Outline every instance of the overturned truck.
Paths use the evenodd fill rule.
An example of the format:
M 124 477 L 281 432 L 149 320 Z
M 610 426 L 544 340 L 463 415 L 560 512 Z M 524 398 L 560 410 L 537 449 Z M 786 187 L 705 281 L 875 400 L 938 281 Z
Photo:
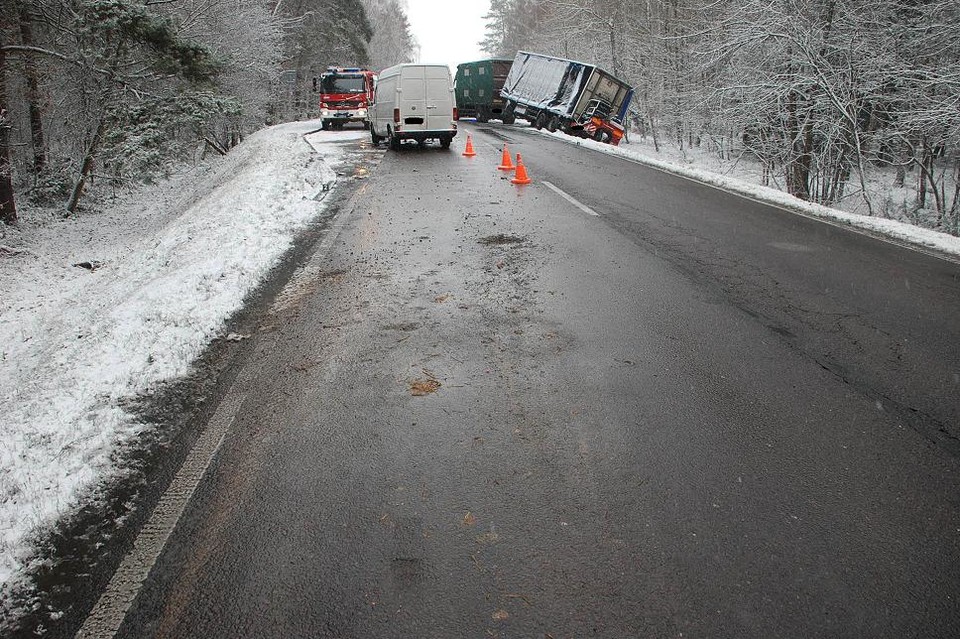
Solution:
M 517 53 L 500 95 L 507 101 L 503 112 L 506 116 L 526 119 L 539 129 L 546 128 L 551 131 L 561 130 L 571 135 L 590 138 L 615 145 L 619 144 L 624 134 L 624 123 L 634 91 L 629 85 L 594 65 L 522 51 Z

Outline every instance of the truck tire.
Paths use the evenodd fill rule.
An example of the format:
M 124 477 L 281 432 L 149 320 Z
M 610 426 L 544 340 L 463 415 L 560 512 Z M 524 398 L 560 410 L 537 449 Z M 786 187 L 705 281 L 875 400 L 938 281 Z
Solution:
M 543 129 L 546 124 L 546 114 L 543 112 L 541 112 L 535 117 L 533 125 L 535 129 L 539 130 Z
M 321 126 L 322 130 L 329 130 L 331 126 L 331 121 L 324 119 Z
M 547 129 L 552 133 L 557 131 L 560 125 L 559 116 L 554 115 L 549 118 L 547 125 Z
M 516 104 L 513 102 L 508 100 L 505 105 L 502 111 L 501 116 L 501 121 L 507 125 L 511 125 L 515 123 L 516 119 L 515 112 L 515 108 Z
M 489 117 L 485 109 L 480 108 L 477 113 L 476 118 L 477 123 L 486 123 L 489 121 Z

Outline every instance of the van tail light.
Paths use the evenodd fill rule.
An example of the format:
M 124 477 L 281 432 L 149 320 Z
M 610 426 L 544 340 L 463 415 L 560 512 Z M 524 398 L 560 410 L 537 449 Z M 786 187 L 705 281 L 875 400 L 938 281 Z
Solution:
M 400 109 L 396 107 L 393 111 L 393 118 L 395 123 L 399 124 L 400 122 Z
M 453 111 L 453 118 L 454 122 L 459 120 L 459 115 L 458 108 L 454 106 Z

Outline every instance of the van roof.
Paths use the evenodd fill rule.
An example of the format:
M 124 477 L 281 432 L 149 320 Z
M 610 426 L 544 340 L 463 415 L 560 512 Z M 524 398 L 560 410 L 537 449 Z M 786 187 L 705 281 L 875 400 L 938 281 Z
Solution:
M 425 67 L 438 68 L 442 68 L 450 70 L 448 65 L 439 63 L 433 64 L 409 63 L 401 63 L 382 70 L 378 75 L 392 74 L 390 73 L 399 72 L 405 68 Z

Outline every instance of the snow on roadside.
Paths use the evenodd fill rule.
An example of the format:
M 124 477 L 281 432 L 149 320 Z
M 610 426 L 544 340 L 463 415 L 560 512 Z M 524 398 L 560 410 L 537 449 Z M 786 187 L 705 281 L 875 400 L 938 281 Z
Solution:
M 15 577 L 30 555 L 32 538 L 78 504 L 79 500 L 112 472 L 111 454 L 138 435 L 144 427 L 118 406 L 121 399 L 147 391 L 158 382 L 185 374 L 190 364 L 221 331 L 225 322 L 292 244 L 295 235 L 321 212 L 323 205 L 311 198 L 336 178 L 334 167 L 346 150 L 343 141 L 359 139 L 365 132 L 313 133 L 306 144 L 303 135 L 319 128 L 319 121 L 276 126 L 254 134 L 211 169 L 202 169 L 174 181 L 181 191 L 165 198 L 161 187 L 145 190 L 150 200 L 104 212 L 81 214 L 78 218 L 44 223 L 25 219 L 0 242 L 0 264 L 0 472 L 0 586 Z M 87 261 L 93 270 L 73 265 Z
M 222 159 L 140 193 L 145 199 L 59 221 L 25 219 L 14 230 L 0 230 L 0 443 L 0 587 L 16 578 L 30 555 L 32 538 L 74 507 L 91 489 L 113 473 L 111 455 L 137 437 L 143 427 L 119 407 L 120 400 L 146 391 L 159 381 L 183 375 L 205 346 L 222 332 L 223 324 L 289 248 L 296 234 L 322 211 L 323 205 L 311 199 L 336 177 L 334 168 L 346 149 L 339 142 L 365 137 L 364 131 L 308 133 L 319 128 L 318 121 L 282 125 L 258 132 Z M 655 159 L 626 145 L 618 148 L 556 133 L 557 139 L 614 154 L 811 215 L 862 228 L 950 254 L 960 255 L 960 239 L 890 220 L 857 215 L 799 201 L 785 193 L 685 164 Z M 91 271 L 73 265 L 83 262 L 98 267 Z
M 960 238 L 895 220 L 846 212 L 801 200 L 775 188 L 760 185 L 749 181 L 749 171 L 744 171 L 736 178 L 692 164 L 660 159 L 624 143 L 616 147 L 588 139 L 574 138 L 561 132 L 550 133 L 542 130 L 541 133 L 572 144 L 631 159 L 639 163 L 702 182 L 761 201 L 777 205 L 804 214 L 867 231 L 872 234 L 897 240 L 920 247 L 924 247 L 943 254 L 960 257 Z

